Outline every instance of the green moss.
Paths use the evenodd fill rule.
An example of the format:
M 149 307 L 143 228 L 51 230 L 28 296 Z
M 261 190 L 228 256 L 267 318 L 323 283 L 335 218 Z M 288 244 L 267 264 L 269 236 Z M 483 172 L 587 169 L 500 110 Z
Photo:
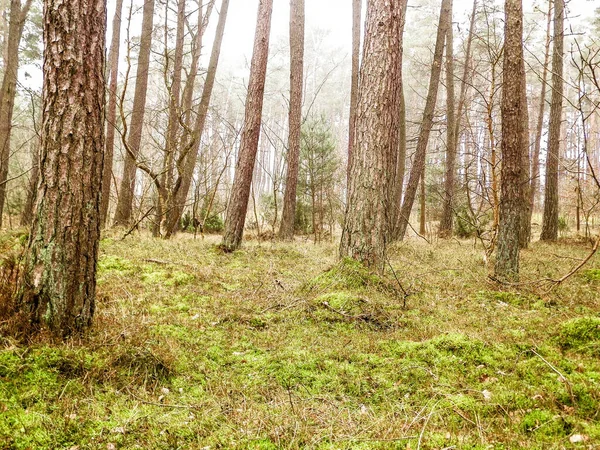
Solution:
M 135 268 L 134 264 L 130 261 L 126 259 L 119 257 L 111 255 L 103 255 L 99 257 L 98 266 L 98 274 L 100 275 L 111 272 L 116 273 L 127 274 L 132 272 Z
M 526 305 L 535 304 L 538 298 L 518 292 L 498 291 L 479 291 L 476 295 L 476 300 L 480 301 L 495 302 L 499 302 L 517 307 Z
M 560 332 L 557 338 L 558 345 L 563 349 L 572 349 L 579 352 L 596 355 L 600 355 L 600 317 L 584 317 L 572 319 L 561 324 Z
M 585 279 L 590 282 L 595 282 L 600 281 L 600 269 L 590 269 L 583 271 L 582 274 Z
M 305 286 L 305 290 L 317 290 L 321 289 L 334 290 L 358 290 L 370 287 L 387 287 L 387 282 L 377 275 L 373 273 L 361 263 L 351 258 L 345 258 L 336 265 L 316 277 Z
M 525 415 L 521 422 L 521 426 L 524 432 L 535 434 L 543 441 L 550 441 L 568 436 L 572 428 L 561 416 L 556 414 L 551 411 L 539 409 L 535 409 Z

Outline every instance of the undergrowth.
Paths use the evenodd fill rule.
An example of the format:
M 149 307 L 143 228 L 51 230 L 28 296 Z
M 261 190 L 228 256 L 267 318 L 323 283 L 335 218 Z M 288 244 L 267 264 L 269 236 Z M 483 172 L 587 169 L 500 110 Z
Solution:
M 249 242 L 240 250 L 227 255 L 216 248 L 217 239 L 196 240 L 185 236 L 166 243 L 142 236 L 121 241 L 106 239 L 102 242 L 98 278 L 98 302 L 94 328 L 86 335 L 59 345 L 42 339 L 25 345 L 5 336 L 0 341 L 0 449 L 175 449 L 237 448 L 242 449 L 437 449 L 594 448 L 600 441 L 600 301 L 595 273 L 600 261 L 596 256 L 585 271 L 549 292 L 528 284 L 518 289 L 502 289 L 488 280 L 483 251 L 458 241 L 429 245 L 414 241 L 390 249 L 390 270 L 378 276 L 352 261 L 336 262 L 334 245 L 290 244 Z M 583 257 L 587 250 L 582 246 L 563 242 L 555 246 L 537 243 L 523 253 L 523 280 L 556 278 L 569 271 L 575 257 Z M 21 238 L 14 236 L 8 238 L 12 249 Z

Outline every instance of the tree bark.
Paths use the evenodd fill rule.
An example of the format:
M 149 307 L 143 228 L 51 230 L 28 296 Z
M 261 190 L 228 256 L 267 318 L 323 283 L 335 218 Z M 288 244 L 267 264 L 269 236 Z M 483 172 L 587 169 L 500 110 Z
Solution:
M 115 226 L 126 226 L 130 224 L 132 214 L 137 164 L 136 159 L 140 149 L 144 119 L 148 80 L 152 39 L 154 11 L 155 0 L 145 0 L 143 11 L 142 30 L 134 96 L 128 143 L 129 150 L 125 156 L 123 175 L 120 185 L 119 194 L 114 221 Z
M 176 35 L 175 57 L 174 57 L 172 81 L 169 90 L 170 101 L 169 102 L 169 112 L 165 152 L 165 163 L 164 172 L 166 176 L 166 180 L 165 185 L 168 190 L 172 190 L 174 186 L 173 179 L 175 170 L 174 163 L 175 153 L 178 146 L 178 137 L 180 128 L 180 124 L 179 120 L 181 111 L 181 93 L 183 62 L 184 41 L 185 23 L 186 19 L 185 10 L 185 0 L 178 0 L 177 28 Z M 164 212 L 169 215 L 171 211 L 168 210 Z M 168 62 L 168 52 L 165 56 Z M 197 25 L 200 29 L 201 24 Z
M 394 175 L 394 182 L 392 187 L 393 193 L 392 206 L 393 212 L 390 216 L 391 223 L 389 227 L 390 235 L 390 240 L 394 237 L 396 230 L 395 230 L 401 206 L 406 166 L 407 134 L 406 125 L 406 110 L 403 79 L 403 36 L 406 19 L 407 0 L 402 0 L 401 5 L 400 40 L 400 59 L 399 76 L 401 85 L 400 92 L 397 126 L 398 130 L 398 150 L 396 160 L 396 166 L 393 171 Z
M 502 102 L 501 110 L 502 120 L 502 139 L 501 143 L 502 157 L 501 181 L 500 217 L 498 234 L 497 257 L 495 267 L 496 278 L 504 280 L 517 281 L 519 274 L 520 233 L 522 213 L 523 191 L 522 161 L 524 116 L 524 108 L 522 90 L 524 73 L 522 64 L 523 52 L 523 19 L 522 0 L 505 0 L 505 33 Z
M 112 23 L 112 35 L 108 61 L 109 69 L 109 80 L 108 95 L 107 126 L 102 183 L 101 214 L 101 226 L 104 227 L 106 223 L 109 205 L 112 179 L 113 175 L 113 163 L 115 134 L 117 126 L 117 101 L 118 95 L 117 91 L 118 83 L 119 52 L 120 46 L 121 15 L 122 15 L 123 0 L 117 0 L 115 12 Z
M 546 98 L 548 67 L 549 60 L 551 39 L 552 9 L 552 0 L 548 0 L 548 16 L 544 59 L 542 77 L 542 82 L 539 107 L 537 120 L 535 141 L 532 159 L 532 176 L 530 190 L 530 215 L 529 219 L 531 223 L 534 208 L 539 188 L 540 166 L 539 168 L 540 158 L 541 141 L 543 129 Z
M 386 247 L 388 243 L 392 196 L 392 178 L 387 175 L 397 158 L 398 138 L 397 124 L 401 86 L 399 75 L 401 62 L 400 45 L 401 0 L 369 0 L 367 4 L 366 26 L 355 124 L 356 130 L 352 161 L 348 200 L 340 247 L 340 257 L 350 257 L 382 272 L 386 262 Z
M 452 228 L 454 213 L 453 206 L 456 163 L 457 144 L 455 131 L 456 125 L 455 102 L 454 75 L 453 27 L 452 26 L 452 17 L 450 17 L 450 25 L 448 26 L 446 38 L 446 89 L 447 93 L 446 106 L 447 124 L 446 157 L 445 177 L 443 199 L 443 209 L 439 229 L 439 236 L 443 238 L 448 238 L 452 236 Z
M 28 187 L 26 201 L 21 216 L 20 225 L 28 228 L 31 224 L 33 219 L 33 211 L 35 204 L 40 171 L 39 163 L 40 155 L 40 143 L 39 138 L 37 135 L 31 140 L 32 166 L 32 172 Z
M 455 187 L 455 163 L 461 136 L 461 123 L 466 100 L 467 89 L 469 85 L 468 78 L 471 67 L 471 50 L 475 26 L 475 20 L 477 9 L 477 0 L 473 0 L 473 5 L 467 41 L 465 59 L 463 70 L 458 106 L 455 118 L 448 116 L 448 127 L 454 135 L 448 138 L 449 144 L 448 150 L 453 152 L 448 156 L 446 170 L 444 206 L 440 227 L 440 237 L 451 237 L 452 231 L 454 208 L 453 196 Z M 448 106 L 449 103 L 454 103 L 454 87 L 449 80 L 446 85 L 451 86 L 448 95 L 447 106 L 448 111 L 454 110 Z M 447 68 L 447 73 L 453 73 L 453 68 Z M 448 199 L 447 192 L 451 192 Z M 449 26 L 449 30 L 452 30 L 452 26 Z M 447 47 L 453 47 L 447 43 Z
M 200 148 L 201 138 L 204 128 L 215 81 L 228 10 L 229 0 L 223 0 L 216 32 L 206 77 L 192 135 L 185 143 L 176 163 L 179 175 L 173 186 L 170 198 L 174 203 L 168 206 L 169 212 L 165 229 L 165 238 L 170 238 L 175 231 L 184 210 Z M 183 100 L 185 105 L 187 100 Z
M 279 237 L 284 240 L 292 240 L 294 235 L 294 227 L 296 207 L 296 194 L 298 177 L 301 136 L 302 108 L 302 99 L 304 56 L 304 25 L 305 19 L 304 0 L 291 0 L 290 35 L 290 53 L 291 57 L 290 72 L 289 136 L 288 143 L 287 172 L 282 217 L 279 232 Z
M 227 214 L 223 239 L 221 246 L 225 251 L 234 251 L 241 245 L 243 234 L 252 179 L 260 135 L 266 73 L 268 58 L 270 32 L 273 0 L 260 0 L 253 53 L 252 57 L 245 110 L 245 116 L 238 159 Z
M 0 91 L 0 229 L 2 225 L 3 213 L 6 196 L 9 166 L 12 123 L 16 92 L 19 64 L 19 47 L 27 15 L 33 0 L 27 0 L 23 5 L 20 0 L 12 0 L 11 5 L 9 22 L 8 37 L 6 43 L 6 50 L 4 72 L 2 84 Z
M 348 154 L 347 171 L 347 187 L 350 183 L 350 169 L 352 161 L 355 132 L 356 109 L 358 100 L 358 94 L 360 70 L 361 20 L 362 0 L 352 0 L 352 12 L 353 16 L 352 27 L 352 57 L 351 80 L 350 105 L 349 124 Z
M 521 181 L 522 189 L 521 224 L 519 234 L 519 243 L 522 250 L 528 247 L 531 237 L 530 202 L 530 194 L 531 176 L 530 174 L 531 164 L 529 152 L 529 115 L 527 95 L 526 78 L 525 64 L 523 52 L 521 46 L 521 86 L 520 90 L 522 98 L 522 124 L 521 149 Z
M 398 216 L 397 231 L 395 237 L 400 240 L 404 239 L 421 177 L 424 171 L 425 165 L 427 147 L 430 133 L 432 128 L 438 89 L 440 79 L 445 38 L 449 27 L 452 8 L 452 0 L 442 0 L 441 8 L 433 61 L 427 98 L 422 120 L 415 154 L 401 210 Z
M 18 300 L 35 325 L 46 326 L 56 334 L 64 336 L 81 331 L 91 324 L 95 306 L 96 270 L 100 232 L 100 204 L 104 142 L 105 46 L 106 13 L 104 0 L 44 0 L 44 65 L 41 176 L 31 234 L 25 256 L 24 266 L 19 286 Z
M 564 33 L 564 0 L 555 0 L 554 17 L 553 57 L 552 62 L 552 93 L 549 128 L 548 149 L 546 167 L 544 211 L 541 235 L 540 239 L 544 241 L 555 241 L 558 237 L 558 221 L 559 215 L 558 206 L 558 188 L 561 129 L 563 98 L 563 65 Z

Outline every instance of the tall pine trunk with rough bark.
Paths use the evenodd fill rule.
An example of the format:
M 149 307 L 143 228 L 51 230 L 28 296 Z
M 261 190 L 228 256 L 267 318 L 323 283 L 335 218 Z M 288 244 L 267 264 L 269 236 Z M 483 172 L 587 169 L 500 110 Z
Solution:
M 501 144 L 502 158 L 500 211 L 495 274 L 498 279 L 514 281 L 518 280 L 519 270 L 520 235 L 523 206 L 523 177 L 522 173 L 523 131 L 525 125 L 524 106 L 524 98 L 522 91 L 524 73 L 522 61 L 523 55 L 523 19 L 522 0 L 505 0 L 505 32 L 503 78 L 501 111 L 502 121 L 502 139 Z
M 231 193 L 228 206 L 223 239 L 221 246 L 225 251 L 233 251 L 240 247 L 242 241 L 248 204 L 260 134 L 266 74 L 268 58 L 273 0 L 260 0 L 259 5 L 255 39 L 245 109 L 245 115 L 238 159 Z
M 84 330 L 91 324 L 95 308 L 96 272 L 100 234 L 100 203 L 104 141 L 105 80 L 104 76 L 106 13 L 104 0 L 45 0 L 43 20 L 45 49 L 44 60 L 42 147 L 40 181 L 34 218 L 20 281 L 17 300 L 34 325 L 48 328 L 57 335 L 64 336 Z
M 142 30 L 139 53 L 134 96 L 128 141 L 129 150 L 125 155 L 123 174 L 120 185 L 118 200 L 114 220 L 114 225 L 128 226 L 132 217 L 137 164 L 136 159 L 140 149 L 144 120 L 151 52 L 153 27 L 155 0 L 145 0 L 143 11 Z
M 113 175 L 113 162 L 115 137 L 117 126 L 117 106 L 118 92 L 117 94 L 120 41 L 121 19 L 123 4 L 123 0 L 117 0 L 115 12 L 112 23 L 112 35 L 108 61 L 109 71 L 108 101 L 106 125 L 107 129 L 106 134 L 102 183 L 101 216 L 101 226 L 105 227 L 109 205 L 112 179 Z
M 559 164 L 563 98 L 564 20 L 564 0 L 555 0 L 554 15 L 554 26 L 552 72 L 552 90 L 550 116 L 547 159 L 546 166 L 544 212 L 540 239 L 544 241 L 555 241 L 558 237 L 559 202 L 558 197 Z
M 395 238 L 400 240 L 404 239 L 409 222 L 410 216 L 425 166 L 427 148 L 430 134 L 433 125 L 433 121 L 441 72 L 444 47 L 445 40 L 450 22 L 452 7 L 452 0 L 443 0 L 441 6 L 438 28 L 427 98 L 419 133 L 416 151 L 414 156 L 411 170 L 401 210 L 398 216 L 398 220 L 396 228 Z
M 389 170 L 397 161 L 398 141 L 397 123 L 401 85 L 400 76 L 400 46 L 401 0 L 368 0 L 367 5 L 365 33 L 355 125 L 356 131 L 350 170 L 349 194 L 340 246 L 340 256 L 355 259 L 382 272 L 386 262 L 386 248 L 388 243 L 391 208 L 393 198 L 391 186 L 393 180 L 389 175 Z
M 298 177 L 301 136 L 302 110 L 302 96 L 304 65 L 304 25 L 305 19 L 304 0 L 291 0 L 290 25 L 290 53 L 291 57 L 290 72 L 290 97 L 288 126 L 289 130 L 286 179 L 282 218 L 279 231 L 279 238 L 286 240 L 293 240 L 296 205 L 296 194 Z
M 7 184 L 9 167 L 12 120 L 15 102 L 19 65 L 19 47 L 27 15 L 33 0 L 28 0 L 23 4 L 18 0 L 11 0 L 10 14 L 4 66 L 4 74 L 0 91 L 0 229 L 2 225 L 3 213 L 7 190 Z

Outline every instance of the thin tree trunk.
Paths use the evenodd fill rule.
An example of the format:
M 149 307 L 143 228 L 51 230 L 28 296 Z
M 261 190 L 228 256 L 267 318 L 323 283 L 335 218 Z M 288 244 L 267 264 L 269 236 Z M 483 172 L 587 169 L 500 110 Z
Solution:
M 107 127 L 105 148 L 102 187 L 101 210 L 101 226 L 104 227 L 106 223 L 109 205 L 112 178 L 115 135 L 117 124 L 117 97 L 119 56 L 120 42 L 121 18 L 122 12 L 123 0 L 117 0 L 115 12 L 112 24 L 112 36 L 108 62 L 110 72 L 109 77 L 107 121 Z
M 537 119 L 536 132 L 532 161 L 532 175 L 530 191 L 530 215 L 529 220 L 531 222 L 540 183 L 539 179 L 540 175 L 540 156 L 541 142 L 543 130 L 545 106 L 549 57 L 550 53 L 552 13 L 552 0 L 548 0 L 548 15 L 546 37 L 544 60 L 542 78 L 542 82 L 538 115 Z
M 241 245 L 243 234 L 252 179 L 260 135 L 266 73 L 268 58 L 270 32 L 273 0 L 260 0 L 255 38 L 245 110 L 245 117 L 240 146 L 239 155 L 229 202 L 222 245 L 223 250 L 234 251 Z
M 355 132 L 356 110 L 358 100 L 358 96 L 360 64 L 361 25 L 361 18 L 362 0 L 352 0 L 352 11 L 353 15 L 352 28 L 352 64 L 350 102 L 349 127 L 348 154 L 347 171 L 347 187 L 350 183 L 350 169 L 352 161 Z
M 390 238 L 393 239 L 395 235 L 401 206 L 406 166 L 407 134 L 406 125 L 406 109 L 403 78 L 403 36 L 406 19 L 407 0 L 402 0 L 401 5 L 400 40 L 400 60 L 399 76 L 401 85 L 400 92 L 398 115 L 398 150 L 396 162 L 396 166 L 394 169 L 393 198 L 392 202 L 393 214 L 390 215 L 391 222 L 389 228 L 391 234 Z
M 422 120 L 415 154 L 401 210 L 398 217 L 397 232 L 396 238 L 400 240 L 404 239 L 421 177 L 424 171 L 428 141 L 432 126 L 441 72 L 444 46 L 447 30 L 450 25 L 450 20 L 452 8 L 452 0 L 442 0 L 440 15 L 428 93 Z
M 531 165 L 529 151 L 529 115 L 527 95 L 526 78 L 525 63 L 523 55 L 521 57 L 521 68 L 522 76 L 520 89 L 522 98 L 522 120 L 521 153 L 522 199 L 521 224 L 519 235 L 519 241 L 521 249 L 527 248 L 531 239 L 530 200 L 531 179 L 530 174 Z
M 44 0 L 44 65 L 41 179 L 32 228 L 19 287 L 18 301 L 34 325 L 46 326 L 56 334 L 64 336 L 83 330 L 91 324 L 95 308 L 96 269 L 100 236 L 100 205 L 104 140 L 105 81 L 104 77 L 106 13 L 104 0 Z
M 505 32 L 502 102 L 502 159 L 501 182 L 500 219 L 498 234 L 497 255 L 495 267 L 496 278 L 514 281 L 518 280 L 519 270 L 520 234 L 523 202 L 522 165 L 524 114 L 524 98 L 522 94 L 523 79 L 525 75 L 522 62 L 523 56 L 523 13 L 521 0 L 505 0 Z
M 419 229 L 419 232 L 423 237 L 426 233 L 426 194 L 425 173 L 425 169 L 423 166 L 423 173 L 421 174 L 420 191 Z
M 400 51 L 401 0 L 369 0 L 367 4 L 366 29 L 355 125 L 356 129 L 347 206 L 340 246 L 340 257 L 350 257 L 380 271 L 384 271 L 386 260 L 386 248 L 389 237 L 390 216 L 393 212 L 392 178 L 386 175 L 397 159 L 398 137 L 397 125 L 401 86 L 399 75 L 401 62 Z
M 563 59 L 564 37 L 564 0 L 555 0 L 554 21 L 553 55 L 552 64 L 552 98 L 551 102 L 547 159 L 546 166 L 546 176 L 544 210 L 541 236 L 540 239 L 544 241 L 555 241 L 558 237 L 558 221 L 559 215 L 558 206 L 558 192 L 560 147 L 563 98 Z
M 39 164 L 40 154 L 40 144 L 39 137 L 36 135 L 32 140 L 30 145 L 32 157 L 32 172 L 28 187 L 26 201 L 21 216 L 21 220 L 20 222 L 21 226 L 27 227 L 31 225 L 33 218 L 33 211 L 35 203 L 40 170 Z
M 446 105 L 447 127 L 445 181 L 444 186 L 443 209 L 439 229 L 439 236 L 443 238 L 448 238 L 452 236 L 452 227 L 454 214 L 453 201 L 454 197 L 456 164 L 457 145 L 455 105 L 454 70 L 453 31 L 452 18 L 450 18 L 450 26 L 448 26 L 446 38 L 446 86 L 447 96 Z M 465 62 L 468 63 L 468 55 Z
M 155 0 L 145 0 L 143 11 L 142 30 L 134 96 L 128 143 L 129 150 L 125 155 L 124 167 L 114 221 L 115 226 L 128 226 L 131 220 L 136 177 L 137 159 L 140 148 L 143 128 L 147 91 L 153 28 L 154 9 Z
M 176 163 L 179 175 L 172 188 L 171 199 L 174 203 L 169 206 L 169 212 L 165 229 L 165 237 L 168 238 L 172 236 L 183 213 L 191 184 L 200 148 L 201 138 L 204 129 L 216 76 L 225 27 L 229 4 L 229 0 L 223 0 L 221 6 L 218 22 L 205 82 L 192 134 L 185 143 Z
M 287 171 L 282 218 L 279 233 L 280 238 L 286 240 L 293 240 L 296 205 L 296 195 L 298 175 L 301 135 L 302 107 L 303 72 L 304 60 L 304 0 L 291 0 L 290 37 L 290 52 L 291 56 L 290 75 L 289 135 L 288 144 Z
M 0 91 L 0 229 L 2 226 L 2 222 L 4 206 L 6 197 L 9 166 L 12 123 L 16 92 L 19 64 L 19 47 L 27 15 L 33 0 L 27 0 L 25 4 L 21 4 L 21 0 L 12 0 L 10 12 L 8 35 L 6 46 L 4 73 L 2 84 Z
M 167 133 L 165 151 L 165 163 L 164 172 L 166 176 L 165 187 L 170 190 L 173 188 L 173 180 L 175 168 L 174 165 L 175 152 L 177 148 L 180 127 L 181 97 L 181 93 L 183 62 L 185 24 L 186 19 L 185 10 L 185 0 L 178 0 L 177 19 L 176 41 L 172 83 L 169 88 L 169 114 L 167 128 Z M 166 64 L 168 64 L 168 51 L 166 54 Z M 165 214 L 170 214 L 166 210 Z

